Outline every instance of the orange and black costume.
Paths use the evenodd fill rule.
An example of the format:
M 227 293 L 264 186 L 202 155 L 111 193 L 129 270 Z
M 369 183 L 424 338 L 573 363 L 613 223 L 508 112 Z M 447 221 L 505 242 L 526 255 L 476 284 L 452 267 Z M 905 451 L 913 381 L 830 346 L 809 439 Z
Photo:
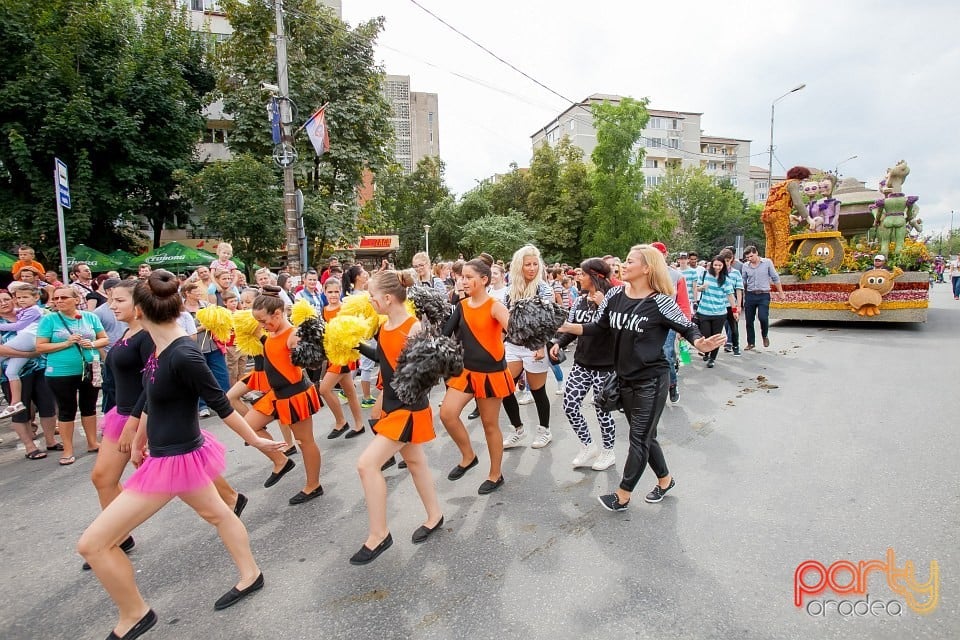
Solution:
M 294 328 L 290 327 L 282 332 L 264 339 L 264 373 L 270 390 L 264 389 L 267 393 L 253 404 L 253 408 L 262 414 L 272 416 L 283 424 L 294 424 L 308 418 L 319 411 L 321 403 L 316 390 L 302 369 L 291 362 L 291 351 L 287 345 L 288 336 Z
M 390 383 L 395 371 L 399 355 L 405 344 L 410 331 L 418 320 L 411 316 L 395 329 L 388 330 L 382 326 L 378 333 L 376 354 L 371 354 L 364 348 L 364 355 L 375 355 L 380 365 L 380 378 L 377 386 L 383 390 L 382 411 L 381 417 L 372 428 L 378 434 L 398 442 L 419 444 L 435 439 L 432 410 L 427 395 L 414 405 L 405 405 L 396 395 Z
M 463 357 L 464 371 L 459 375 L 446 380 L 447 386 L 480 398 L 502 398 L 514 393 L 514 382 L 507 369 L 503 337 L 504 327 L 491 314 L 492 307 L 496 300 L 489 298 L 476 308 L 471 307 L 467 299 L 457 305 L 443 332 L 448 335 L 455 335 L 463 345 Z
M 357 370 L 359 366 L 359 361 L 354 361 L 346 365 L 340 365 L 328 364 L 326 372 L 337 374 L 342 374 Z M 330 309 L 328 306 L 323 308 L 322 312 L 324 322 L 329 322 L 338 315 L 340 308 Z
M 254 365 L 252 371 L 241 378 L 240 382 L 247 386 L 249 390 L 265 393 L 271 388 L 266 376 L 264 361 L 265 359 L 263 355 L 253 355 L 253 361 Z M 261 342 L 265 341 L 267 337 L 261 337 Z

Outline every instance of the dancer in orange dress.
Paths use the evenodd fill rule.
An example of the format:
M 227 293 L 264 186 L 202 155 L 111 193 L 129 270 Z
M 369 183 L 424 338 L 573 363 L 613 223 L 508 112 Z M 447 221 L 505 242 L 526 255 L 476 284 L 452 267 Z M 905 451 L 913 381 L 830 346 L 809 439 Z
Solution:
M 318 391 L 323 401 L 334 416 L 334 428 L 327 437 L 332 440 L 346 433 L 346 439 L 351 439 L 365 432 L 365 428 L 362 420 L 361 405 L 353 381 L 353 373 L 358 367 L 359 362 L 352 362 L 348 365 L 329 365 L 318 387 Z M 329 323 L 339 312 L 341 305 L 341 283 L 337 278 L 331 277 L 324 283 L 324 292 L 328 302 L 323 309 L 323 320 Z M 338 383 L 346 396 L 354 422 L 352 430 L 346 419 L 338 397 L 334 391 Z
M 421 445 L 435 438 L 432 410 L 427 395 L 412 405 L 405 404 L 396 396 L 391 383 L 400 353 L 409 337 L 417 334 L 421 329 L 420 322 L 409 313 L 405 305 L 407 287 L 413 285 L 413 280 L 409 275 L 391 271 L 381 271 L 372 277 L 369 286 L 371 304 L 378 313 L 386 315 L 388 319 L 378 332 L 376 349 L 366 344 L 360 347 L 364 355 L 379 361 L 382 381 L 382 415 L 372 428 L 376 435 L 359 458 L 357 467 L 364 490 L 369 520 L 369 533 L 365 544 L 350 559 L 351 564 L 360 565 L 371 562 L 392 545 L 392 537 L 387 526 L 386 507 L 386 485 L 381 467 L 399 451 L 406 462 L 415 486 L 427 513 L 425 523 L 413 533 L 413 544 L 425 542 L 431 534 L 442 526 L 443 518 L 432 477 Z
M 283 300 L 279 296 L 279 288 L 267 285 L 253 303 L 252 314 L 268 335 L 264 341 L 264 371 L 270 388 L 244 417 L 261 437 L 270 438 L 264 427 L 275 419 L 291 426 L 300 448 L 306 472 L 306 483 L 303 490 L 288 500 L 291 505 L 304 503 L 324 494 L 319 479 L 321 460 L 321 454 L 314 438 L 312 426 L 312 416 L 319 411 L 321 405 L 318 395 L 303 369 L 291 363 L 291 353 L 298 341 L 294 328 L 286 317 Z M 271 487 L 296 465 L 281 453 L 270 458 L 274 461 L 274 469 L 263 486 Z
M 490 494 L 504 483 L 501 471 L 503 452 L 503 439 L 500 431 L 498 417 L 503 398 L 514 392 L 514 382 L 507 369 L 503 337 L 510 315 L 502 303 L 490 297 L 487 290 L 491 275 L 490 263 L 478 257 L 464 264 L 462 274 L 463 291 L 467 296 L 458 304 L 444 330 L 445 335 L 455 335 L 461 341 L 464 351 L 464 369 L 462 373 L 447 380 L 447 391 L 441 406 L 440 417 L 445 428 L 459 448 L 462 457 L 461 462 L 450 471 L 447 479 L 458 480 L 470 469 L 479 464 L 460 414 L 472 398 L 476 398 L 490 458 L 489 475 L 477 490 L 480 495 Z

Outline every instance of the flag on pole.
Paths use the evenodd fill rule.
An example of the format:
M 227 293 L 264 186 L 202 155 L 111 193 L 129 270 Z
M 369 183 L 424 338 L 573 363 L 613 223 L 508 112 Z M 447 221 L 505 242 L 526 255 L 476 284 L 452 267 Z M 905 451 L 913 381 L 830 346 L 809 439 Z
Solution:
M 326 104 L 317 110 L 309 119 L 304 126 L 317 155 L 322 156 L 330 147 L 328 131 L 325 120 L 325 112 Z

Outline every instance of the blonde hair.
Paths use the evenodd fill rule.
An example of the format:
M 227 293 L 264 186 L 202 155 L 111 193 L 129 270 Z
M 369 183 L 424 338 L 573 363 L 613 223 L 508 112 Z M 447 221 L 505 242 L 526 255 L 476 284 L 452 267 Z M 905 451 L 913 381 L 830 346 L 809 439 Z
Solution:
M 429 255 L 425 252 L 418 252 L 412 257 L 411 264 L 419 259 L 423 260 L 426 262 L 428 269 L 432 271 L 431 266 L 431 261 Z
M 663 254 L 657 249 L 648 244 L 642 244 L 631 247 L 630 253 L 638 252 L 643 263 L 650 267 L 650 272 L 648 276 L 648 284 L 655 292 L 671 296 L 675 295 L 676 290 L 674 286 Z
M 219 252 L 221 247 L 225 248 L 229 250 L 232 257 L 234 251 L 231 243 L 227 242 L 220 242 L 217 247 L 216 250 L 219 258 Z
M 515 252 L 512 259 L 509 272 L 510 278 L 510 289 L 508 294 L 511 301 L 515 301 L 537 297 L 539 283 L 544 281 L 544 267 L 539 250 L 534 245 L 525 245 Z M 536 257 L 539 265 L 538 274 L 531 282 L 527 283 L 523 274 L 523 263 L 525 258 L 531 256 Z

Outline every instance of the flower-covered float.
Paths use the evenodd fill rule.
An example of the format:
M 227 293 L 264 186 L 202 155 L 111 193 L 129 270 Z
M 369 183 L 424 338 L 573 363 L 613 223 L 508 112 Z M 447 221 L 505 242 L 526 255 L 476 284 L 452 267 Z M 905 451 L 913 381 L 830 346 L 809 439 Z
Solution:
M 848 177 L 838 184 L 836 177 L 828 173 L 814 173 L 803 167 L 791 168 L 786 181 L 773 186 L 762 215 L 767 235 L 766 256 L 772 259 L 780 274 L 785 296 L 770 300 L 770 318 L 778 319 L 901 322 L 925 322 L 929 299 L 929 276 L 931 257 L 924 244 L 910 237 L 910 233 L 918 235 L 922 228 L 916 196 L 907 196 L 901 191 L 910 168 L 902 160 L 888 170 L 879 192 L 866 189 L 863 182 Z M 882 269 L 874 269 L 874 257 L 879 254 L 886 258 Z

